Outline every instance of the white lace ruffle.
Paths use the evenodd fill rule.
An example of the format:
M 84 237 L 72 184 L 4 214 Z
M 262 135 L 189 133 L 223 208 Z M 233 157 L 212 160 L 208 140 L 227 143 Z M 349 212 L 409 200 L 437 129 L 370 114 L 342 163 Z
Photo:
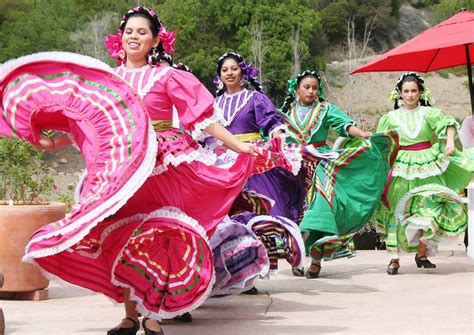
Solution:
M 161 70 L 152 77 L 154 78 L 149 79 L 147 83 L 143 88 L 138 91 L 139 96 L 143 99 L 149 92 L 156 82 L 160 80 L 165 74 L 174 69 L 171 67 L 166 66 Z
M 200 122 L 195 124 L 191 133 L 192 138 L 197 141 L 203 141 L 206 137 L 210 136 L 203 130 L 212 124 L 219 123 L 221 124 L 222 118 L 220 117 L 217 105 L 214 102 L 214 111 L 212 115 L 208 118 L 207 118 Z
M 425 190 L 428 184 L 419 186 L 412 189 L 401 198 L 398 203 L 395 210 L 395 217 L 399 225 L 406 226 L 405 231 L 406 237 L 409 245 L 417 245 L 421 239 L 427 246 L 427 255 L 430 256 L 436 254 L 438 246 L 443 239 L 443 238 L 437 236 L 436 232 L 438 228 L 437 224 L 430 219 L 422 217 L 415 217 L 405 218 L 404 210 L 411 197 L 421 189 L 424 190 L 424 194 L 427 196 L 433 195 L 439 193 L 439 188 L 429 191 Z M 458 202 L 462 204 L 462 199 L 459 194 L 448 188 L 445 186 L 443 192 L 447 194 Z M 426 231 L 430 230 L 434 233 L 428 236 L 421 236 L 419 233 L 420 230 Z
M 136 191 L 140 188 L 150 175 L 156 162 L 157 144 L 155 133 L 150 123 L 148 131 L 149 144 L 143 161 L 136 171 L 120 190 L 104 202 L 76 221 L 62 228 L 47 234 L 31 239 L 25 249 L 27 252 L 32 244 L 60 235 L 65 235 L 70 232 L 76 230 L 83 225 L 87 223 L 87 227 L 84 228 L 64 242 L 55 246 L 26 253 L 23 258 L 23 262 L 30 262 L 35 258 L 53 255 L 65 250 L 83 239 L 90 231 L 95 226 L 104 219 L 118 211 Z
M 167 171 L 170 164 L 175 167 L 183 163 L 189 164 L 195 161 L 202 163 L 208 166 L 214 166 L 217 160 L 217 156 L 213 153 L 209 151 L 200 149 L 189 153 L 183 153 L 177 156 L 170 154 L 166 155 L 164 159 L 163 158 L 163 163 L 153 169 L 151 176 L 155 176 Z
M 282 134 L 279 136 L 284 135 L 286 137 L 286 135 L 285 135 L 288 131 L 288 129 L 287 125 L 283 124 L 272 129 L 269 133 L 269 137 L 272 138 L 274 133 L 280 130 L 285 134 Z
M 437 169 L 433 169 L 420 173 L 413 171 L 408 172 L 410 173 L 406 173 L 402 171 L 396 170 L 396 167 L 393 169 L 392 174 L 393 177 L 400 177 L 409 180 L 422 179 L 426 178 L 440 175 L 444 173 L 445 173 L 451 162 L 447 159 L 443 159 L 441 166 L 439 164 Z

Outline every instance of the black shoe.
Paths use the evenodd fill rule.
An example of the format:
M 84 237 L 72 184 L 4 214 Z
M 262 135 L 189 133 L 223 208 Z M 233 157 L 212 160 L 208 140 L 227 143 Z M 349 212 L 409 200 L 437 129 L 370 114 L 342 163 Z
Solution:
M 184 323 L 191 323 L 192 321 L 192 315 L 190 313 L 186 312 L 186 313 L 177 316 L 173 318 L 174 321 Z
M 242 292 L 242 294 L 251 295 L 258 295 L 259 292 L 258 291 L 256 287 L 252 287 L 252 288 L 246 291 Z
M 392 259 L 389 264 L 387 270 L 388 275 L 397 275 L 400 266 L 399 264 L 399 260 L 397 259 Z M 396 264 L 396 267 L 391 267 L 392 264 Z
M 418 256 L 418 252 L 415 256 L 415 261 L 418 268 L 422 268 L 420 267 L 427 268 L 436 268 L 436 265 L 430 262 L 426 256 L 425 255 L 421 256 Z
M 297 277 L 304 277 L 305 275 L 304 268 L 293 267 L 292 270 L 293 275 Z
M 318 266 L 318 270 L 315 272 L 313 272 L 308 269 L 305 274 L 305 277 L 308 279 L 313 279 L 318 278 L 321 270 L 321 265 L 319 264 L 311 264 Z
M 133 326 L 124 328 L 122 327 L 116 327 L 111 329 L 107 331 L 107 335 L 136 335 L 140 327 L 138 320 L 135 320 L 129 317 L 127 317 L 122 320 L 129 320 L 133 322 Z
M 146 335 L 164 335 L 164 333 L 162 329 L 159 330 L 161 331 L 156 331 L 148 329 L 145 324 L 146 322 L 149 318 L 144 318 L 142 322 L 143 327 L 145 334 Z

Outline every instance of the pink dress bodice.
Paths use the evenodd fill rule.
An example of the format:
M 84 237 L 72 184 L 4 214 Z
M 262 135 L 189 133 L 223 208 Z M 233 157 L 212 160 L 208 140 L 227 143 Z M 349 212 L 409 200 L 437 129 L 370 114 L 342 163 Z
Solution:
M 176 108 L 181 125 L 187 130 L 196 130 L 196 126 L 206 120 L 211 118 L 214 114 L 214 110 L 213 106 L 214 100 L 212 95 L 198 79 L 191 73 L 175 69 L 165 65 L 155 67 L 145 66 L 138 69 L 128 69 L 124 66 L 117 67 L 115 70 L 118 75 L 132 86 L 143 100 L 150 116 L 152 120 L 171 120 L 173 112 L 173 104 Z

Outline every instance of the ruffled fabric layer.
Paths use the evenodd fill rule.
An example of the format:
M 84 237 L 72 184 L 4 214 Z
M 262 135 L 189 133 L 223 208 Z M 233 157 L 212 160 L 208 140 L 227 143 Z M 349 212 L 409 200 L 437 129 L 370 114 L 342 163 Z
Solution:
M 292 267 L 302 267 L 304 259 L 304 243 L 299 229 L 297 225 L 289 219 L 282 217 L 266 215 L 258 215 L 254 213 L 247 212 L 231 216 L 232 219 L 246 225 L 255 233 L 265 246 L 270 262 L 270 272 L 275 275 L 278 270 L 278 258 L 285 258 Z
M 351 240 L 354 235 L 365 226 L 373 214 L 379 203 L 386 183 L 389 170 L 398 151 L 398 135 L 393 130 L 374 134 L 369 141 L 349 140 L 341 146 L 345 147 L 331 152 L 339 154 L 337 158 L 319 162 L 313 174 L 307 198 L 309 206 L 300 225 L 302 233 L 308 233 L 308 237 L 305 242 L 307 251 L 315 261 L 337 259 L 335 258 L 355 256 Z
M 142 314 L 157 319 L 174 317 L 199 307 L 209 295 L 214 281 L 214 267 L 212 254 L 205 232 L 197 222 L 176 208 L 169 207 L 147 214 L 140 214 L 120 220 L 106 219 L 93 228 L 85 238 L 67 250 L 50 257 L 36 258 L 35 261 L 46 273 L 58 276 L 63 280 L 104 294 L 118 302 L 123 302 L 123 288 L 130 288 L 130 298 L 137 302 L 137 310 Z
M 58 278 L 102 293 L 119 302 L 123 301 L 122 287 L 128 287 L 140 313 L 155 318 L 169 318 L 193 309 L 200 305 L 209 294 L 213 283 L 213 260 L 207 237 L 224 217 L 249 176 L 254 170 L 256 159 L 249 155 L 239 155 L 235 165 L 226 170 L 202 164 L 199 155 L 192 159 L 179 161 L 180 153 L 193 154 L 196 144 L 189 141 L 186 134 L 176 142 L 167 139 L 168 132 L 161 137 L 152 130 L 145 106 L 129 85 L 116 76 L 106 65 L 88 57 L 66 53 L 44 53 L 22 58 L 0 67 L 0 82 L 1 102 L 5 117 L 0 120 L 0 135 L 5 136 L 16 136 L 37 145 L 40 129 L 52 129 L 69 133 L 85 160 L 87 172 L 77 193 L 78 199 L 71 212 L 64 219 L 45 226 L 35 232 L 26 248 L 25 260 L 39 265 L 50 278 Z M 152 169 L 167 166 L 164 172 L 151 176 Z M 166 160 L 168 152 L 177 154 L 178 161 Z
M 236 221 L 232 220 L 228 218 L 218 225 L 215 233 L 210 240 L 214 258 L 216 280 L 211 293 L 212 296 L 224 296 L 234 294 L 238 294 L 247 290 L 254 286 L 255 281 L 260 277 L 266 275 L 269 269 L 269 261 L 265 247 L 249 227 Z
M 410 190 L 399 202 L 395 211 L 397 222 L 399 226 L 398 243 L 401 247 L 402 251 L 416 251 L 420 241 L 424 242 L 428 247 L 429 254 L 432 255 L 436 253 L 438 244 L 444 239 L 457 236 L 465 231 L 467 227 L 467 210 L 459 194 L 446 187 L 436 184 L 427 184 Z

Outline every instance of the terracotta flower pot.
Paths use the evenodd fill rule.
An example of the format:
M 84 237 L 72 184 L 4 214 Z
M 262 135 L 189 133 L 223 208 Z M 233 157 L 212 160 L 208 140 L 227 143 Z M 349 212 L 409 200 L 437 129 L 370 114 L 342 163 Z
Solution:
M 33 233 L 39 228 L 51 222 L 59 220 L 65 216 L 66 210 L 66 205 L 58 202 L 54 202 L 47 205 L 19 205 L 9 206 L 4 204 L 0 204 L 0 271 L 4 276 L 4 284 L 0 291 L 7 292 L 25 292 L 39 290 L 46 288 L 49 282 L 40 272 L 36 267 L 30 264 L 23 263 L 21 260 L 24 254 L 25 247 Z

